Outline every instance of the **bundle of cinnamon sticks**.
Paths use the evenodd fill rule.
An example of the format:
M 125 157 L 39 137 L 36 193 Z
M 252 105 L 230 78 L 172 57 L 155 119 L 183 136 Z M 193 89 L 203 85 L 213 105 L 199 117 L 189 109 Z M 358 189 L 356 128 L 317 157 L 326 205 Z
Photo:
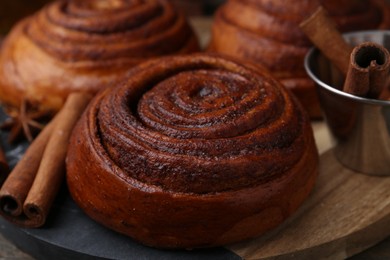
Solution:
M 63 107 L 51 121 L 42 131 L 30 146 L 22 158 L 9 175 L 0 190 L 0 214 L 5 218 L 11 222 L 24 227 L 40 227 L 45 223 L 48 213 L 64 178 L 65 168 L 65 159 L 67 151 L 68 143 L 72 130 L 78 119 L 91 99 L 90 94 L 80 93 L 72 93 L 68 97 Z
M 299 25 L 303 31 L 317 48 L 345 75 L 345 80 L 343 88 L 344 92 L 354 95 L 367 98 L 389 100 L 390 97 L 389 92 L 388 82 L 390 67 L 390 56 L 388 50 L 382 46 L 372 42 L 368 42 L 360 44 L 354 48 L 347 43 L 337 29 L 335 24 L 329 17 L 324 9 L 320 6 L 314 13 Z

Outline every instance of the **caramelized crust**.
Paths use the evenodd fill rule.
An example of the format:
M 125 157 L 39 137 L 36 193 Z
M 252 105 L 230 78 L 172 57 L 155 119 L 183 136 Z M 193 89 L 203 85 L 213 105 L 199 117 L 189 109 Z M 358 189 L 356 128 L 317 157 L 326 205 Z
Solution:
M 312 118 L 319 118 L 321 113 L 313 81 L 308 78 L 303 67 L 304 57 L 311 45 L 299 27 L 299 23 L 317 7 L 319 2 L 311 0 L 300 1 L 260 0 L 230 0 L 217 11 L 212 30 L 212 38 L 209 48 L 212 51 L 220 52 L 252 61 L 264 65 L 287 87 L 297 96 Z M 341 31 L 349 31 L 382 28 L 389 28 L 390 24 L 389 8 L 383 0 L 322 0 L 320 3 L 327 9 L 338 25 Z
M 169 1 L 165 0 L 137 1 L 113 0 L 108 1 L 98 0 L 69 1 L 59 0 L 48 5 L 33 16 L 27 18 L 19 23 L 12 31 L 5 41 L 0 54 L 0 100 L 7 105 L 13 107 L 18 107 L 23 98 L 31 103 L 39 105 L 42 110 L 59 109 L 68 94 L 73 91 L 86 91 L 94 93 L 103 88 L 110 86 L 121 79 L 129 68 L 149 58 L 172 54 L 193 52 L 198 50 L 198 44 L 194 34 L 183 15 L 177 12 Z
M 299 104 L 281 85 L 260 68 L 252 65 L 243 65 L 233 60 L 214 55 L 199 54 L 166 58 L 144 63 L 131 71 L 123 84 L 100 93 L 91 103 L 76 127 L 72 136 L 67 161 L 67 180 L 70 191 L 77 204 L 93 219 L 117 231 L 128 235 L 145 244 L 157 247 L 176 248 L 210 247 L 234 242 L 259 235 L 279 224 L 296 210 L 308 195 L 314 184 L 318 169 L 318 157 L 308 117 Z

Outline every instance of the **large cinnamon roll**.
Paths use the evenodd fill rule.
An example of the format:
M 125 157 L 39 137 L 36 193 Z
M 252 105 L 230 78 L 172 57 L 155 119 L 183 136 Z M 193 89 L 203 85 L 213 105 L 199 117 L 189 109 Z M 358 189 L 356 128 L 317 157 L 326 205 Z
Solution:
M 192 30 L 183 15 L 177 12 L 168 0 L 152 0 L 148 1 L 136 0 L 59 0 L 48 5 L 36 14 L 21 21 L 12 31 L 5 41 L 0 53 L 0 101 L 9 107 L 18 107 L 23 100 L 36 105 L 42 110 L 57 110 L 63 103 L 69 92 L 76 91 L 87 91 L 93 93 L 120 80 L 129 68 L 148 58 L 172 54 L 193 52 L 198 50 L 198 43 Z
M 311 45 L 309 41 L 299 27 L 299 23 L 312 12 L 321 3 L 335 20 L 342 32 L 349 31 L 379 28 L 390 28 L 390 10 L 383 0 L 324 0 L 316 1 L 312 0 L 298 1 L 266 0 L 230 0 L 217 11 L 212 31 L 212 38 L 209 49 L 215 51 L 254 61 L 265 66 L 287 87 L 292 90 L 313 118 L 320 117 L 321 113 L 314 83 L 306 75 L 303 65 L 303 59 Z
M 208 247 L 231 243 L 257 236 L 276 226 L 293 213 L 309 194 L 315 182 L 318 169 L 318 156 L 308 116 L 295 98 L 266 72 L 252 65 L 243 65 L 230 59 L 210 54 L 170 57 L 147 62 L 133 69 L 124 84 L 99 93 L 90 104 L 73 132 L 67 157 L 67 181 L 70 192 L 76 203 L 92 218 L 110 228 L 127 235 L 147 245 L 165 248 L 185 248 Z

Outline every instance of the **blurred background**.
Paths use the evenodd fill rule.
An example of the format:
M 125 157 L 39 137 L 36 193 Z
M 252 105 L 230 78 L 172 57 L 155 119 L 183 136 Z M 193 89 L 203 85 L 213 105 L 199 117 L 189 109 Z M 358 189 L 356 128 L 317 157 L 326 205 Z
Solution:
M 34 12 L 50 1 L 48 0 L 1 0 L 0 7 L 0 35 L 3 35 L 7 33 L 12 25 L 19 20 L 24 17 Z
M 6 34 L 15 22 L 28 15 L 34 12 L 50 1 L 51 0 L 1 0 L 0 7 L 0 35 Z M 208 16 L 213 14 L 215 10 L 219 5 L 226 0 L 171 0 L 175 5 L 189 16 Z

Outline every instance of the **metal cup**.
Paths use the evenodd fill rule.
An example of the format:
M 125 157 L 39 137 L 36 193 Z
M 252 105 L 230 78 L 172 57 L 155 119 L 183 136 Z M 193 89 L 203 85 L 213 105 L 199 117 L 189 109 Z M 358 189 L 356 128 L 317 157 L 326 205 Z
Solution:
M 322 109 L 328 126 L 335 143 L 334 151 L 337 158 L 343 165 L 355 171 L 371 175 L 390 175 L 390 101 L 377 100 L 358 97 L 341 91 L 344 78 L 340 74 L 320 52 L 318 49 L 312 48 L 306 56 L 305 61 L 305 68 L 308 74 L 316 83 Z M 351 45 L 356 45 L 363 42 L 369 41 L 381 44 L 390 50 L 390 31 L 362 31 L 343 35 Z

